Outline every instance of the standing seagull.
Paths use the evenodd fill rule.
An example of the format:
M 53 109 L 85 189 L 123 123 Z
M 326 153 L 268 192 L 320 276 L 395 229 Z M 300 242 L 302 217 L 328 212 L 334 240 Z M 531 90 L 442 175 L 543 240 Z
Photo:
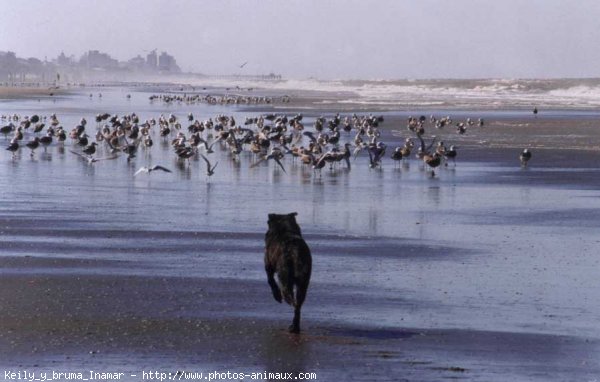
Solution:
M 36 137 L 31 141 L 27 142 L 26 145 L 31 151 L 31 152 L 30 156 L 33 157 L 34 155 L 34 151 L 39 147 L 40 141 L 38 137 Z
M 89 156 L 93 155 L 96 151 L 96 147 L 97 143 L 96 142 L 92 142 L 90 145 L 85 147 L 82 151 Z
M 143 172 L 150 174 L 149 173 L 156 170 L 159 170 L 170 173 L 172 171 L 168 169 L 159 165 L 156 165 L 152 167 L 141 167 L 139 170 L 138 169 L 134 175 L 135 176 Z
M 122 151 L 128 155 L 127 160 L 128 162 L 132 159 L 136 157 L 137 148 L 137 144 L 139 144 L 139 140 L 136 144 L 129 144 L 126 139 L 126 144 L 123 148 L 122 146 Z
M 427 166 L 431 169 L 431 173 L 432 179 L 435 175 L 435 168 L 439 166 L 441 163 L 441 155 L 436 152 L 431 155 L 432 154 L 425 154 L 423 158 L 423 160 Z
M 40 143 L 44 146 L 44 150 L 46 153 L 46 148 L 51 144 L 53 140 L 52 133 L 51 131 L 48 131 L 47 135 L 40 138 Z
M 446 159 L 445 164 L 446 167 L 448 164 L 447 160 L 450 159 L 452 159 L 454 165 L 456 165 L 455 158 L 456 160 L 457 153 L 456 148 L 453 144 L 448 151 L 447 149 L 443 154 Z
M 5 137 L 5 141 L 7 138 L 9 133 L 11 133 L 14 129 L 14 125 L 11 124 L 0 127 L 0 133 L 2 133 Z
M 12 139 L 10 145 L 5 149 L 12 152 L 13 159 L 16 155 L 17 150 L 18 152 L 19 146 L 18 142 L 16 139 Z
M 203 158 L 207 165 L 207 176 L 211 176 L 214 175 L 214 171 L 218 164 L 218 162 L 216 162 L 214 166 L 211 166 L 211 164 L 209 160 L 202 154 L 200 154 L 202 158 Z
M 521 165 L 522 167 L 526 167 L 528 162 L 531 158 L 532 156 L 531 152 L 527 149 L 524 149 L 522 153 L 520 155 L 520 159 Z

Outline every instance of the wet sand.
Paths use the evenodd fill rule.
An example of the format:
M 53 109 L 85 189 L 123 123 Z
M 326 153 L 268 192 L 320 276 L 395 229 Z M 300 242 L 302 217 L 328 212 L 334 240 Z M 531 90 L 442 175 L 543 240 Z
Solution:
M 102 270 L 112 267 L 125 270 L 136 266 L 126 263 L 80 260 L 21 258 L 4 258 L 0 288 L 2 318 L 0 322 L 2 366 L 8 370 L 104 371 L 134 373 L 155 370 L 174 373 L 178 371 L 287 372 L 315 372 L 318 380 L 397 380 L 424 381 L 452 379 L 489 381 L 570 380 L 574 376 L 591 381 L 600 371 L 596 355 L 600 342 L 571 336 L 450 329 L 397 328 L 349 325 L 325 319 L 311 320 L 311 306 L 333 301 L 368 306 L 371 302 L 322 288 L 312 289 L 305 311 L 304 333 L 298 336 L 284 331 L 290 311 L 271 302 L 263 283 L 226 279 L 111 275 Z M 264 314 L 259 317 L 252 317 L 257 311 Z M 140 380 L 128 376 L 125 380 Z
M 67 90 L 59 87 L 49 86 L 32 87 L 12 86 L 0 86 L 0 99 L 27 99 L 33 97 L 50 97 L 56 95 L 63 95 L 67 93 Z
M 209 186 L 202 177 L 198 161 L 179 169 L 167 147 L 159 143 L 149 159 L 140 156 L 134 164 L 112 161 L 91 168 L 55 147 L 31 160 L 27 152 L 13 162 L 7 154 L 0 161 L 0 291 L 0 371 L 19 368 L 34 371 L 165 371 L 316 372 L 318 381 L 348 380 L 433 381 L 452 379 L 483 381 L 589 381 L 600 377 L 596 270 L 598 201 L 597 151 L 600 142 L 593 118 L 534 117 L 517 111 L 517 115 L 489 117 L 484 128 L 471 127 L 463 137 L 450 128 L 426 132 L 460 148 L 457 167 L 442 168 L 432 180 L 414 159 L 398 167 L 387 161 L 383 171 L 368 171 L 361 156 L 349 172 L 342 169 L 324 173 L 320 180 L 287 161 L 288 175 L 264 165 L 248 171 L 251 158 L 242 156 L 243 167 L 227 163 L 226 154 L 216 152 L 223 164 Z M 293 316 L 290 307 L 277 304 L 271 297 L 261 264 L 267 211 L 280 211 L 299 210 L 299 220 L 315 258 L 313 280 L 303 312 L 303 332 L 299 337 L 285 331 Z M 76 123 L 84 112 L 91 118 L 97 110 L 135 110 L 155 116 L 160 112 L 187 113 L 191 108 L 148 106 L 145 95 L 124 106 L 121 92 L 113 105 L 108 90 L 101 104 L 83 94 L 81 104 L 66 105 L 62 114 L 72 113 L 66 123 Z M 382 139 L 392 147 L 410 135 L 405 126 L 407 113 L 386 113 Z M 164 163 L 174 170 L 173 178 L 163 174 L 133 178 L 132 173 L 145 162 Z M 518 153 L 527 146 L 535 153 L 528 170 L 519 167 Z M 61 102 L 49 105 L 18 105 L 23 110 L 56 110 Z M 237 119 L 271 109 L 235 110 Z M 311 116 L 334 113 L 334 109 L 304 112 L 309 127 Z M 202 112 L 202 119 L 223 110 L 217 108 Z

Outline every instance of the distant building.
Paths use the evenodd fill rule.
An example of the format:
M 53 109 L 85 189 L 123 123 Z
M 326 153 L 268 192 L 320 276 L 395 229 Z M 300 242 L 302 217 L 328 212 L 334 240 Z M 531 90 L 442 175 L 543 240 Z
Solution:
M 108 54 L 99 52 L 98 50 L 90 50 L 81 58 L 80 63 L 90 69 L 111 69 L 118 68 L 118 61 L 109 56 Z
M 34 57 L 28 59 L 17 57 L 14 52 L 0 51 L 0 82 L 32 81 L 69 82 L 80 81 L 86 78 L 106 79 L 117 78 L 123 78 L 131 73 L 148 74 L 173 74 L 182 73 L 174 57 L 165 52 L 158 55 L 156 49 L 145 55 L 138 55 L 126 61 L 119 61 L 108 54 L 95 50 L 89 50 L 78 59 L 74 55 L 68 56 L 63 52 L 49 62 L 45 57 L 43 61 Z
M 68 66 L 72 65 L 73 62 L 72 62 L 71 58 L 67 57 L 64 53 L 65 52 L 61 52 L 61 54 L 57 57 L 56 62 L 57 65 L 62 66 Z
M 146 57 L 146 67 L 151 70 L 156 70 L 158 66 L 158 57 L 156 51 L 156 49 L 153 49 Z
M 177 64 L 175 58 L 165 52 L 162 52 L 158 59 L 158 67 L 159 71 L 176 73 L 181 72 L 181 70 Z
M 7 51 L 0 51 L 0 79 L 5 80 L 7 79 L 12 81 L 16 79 L 17 72 L 20 71 L 19 62 L 14 52 Z
M 130 69 L 136 71 L 138 71 L 143 70 L 146 64 L 146 61 L 142 56 L 138 55 L 128 61 L 126 66 Z
M 32 57 L 26 60 L 26 66 L 29 73 L 39 74 L 43 73 L 44 67 L 44 63 L 40 60 L 36 58 Z
M 15 53 L 14 52 L 6 51 L 0 51 L 0 68 L 7 70 L 12 70 L 16 69 L 18 61 Z

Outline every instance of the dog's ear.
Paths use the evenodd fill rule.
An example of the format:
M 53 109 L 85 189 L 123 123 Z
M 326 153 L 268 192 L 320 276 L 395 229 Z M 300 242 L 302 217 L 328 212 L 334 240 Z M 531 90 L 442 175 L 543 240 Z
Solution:
M 276 223 L 276 215 L 274 214 L 268 214 L 268 222 L 267 220 L 268 229 L 270 230 L 274 229 L 277 224 Z

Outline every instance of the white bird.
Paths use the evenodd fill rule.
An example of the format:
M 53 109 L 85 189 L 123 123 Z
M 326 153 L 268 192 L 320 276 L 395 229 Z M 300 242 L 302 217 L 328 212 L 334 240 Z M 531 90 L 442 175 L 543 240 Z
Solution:
M 100 158 L 95 158 L 91 156 L 84 155 L 80 153 L 74 151 L 68 150 L 72 153 L 78 156 L 87 161 L 90 165 L 96 162 L 104 160 L 110 160 L 115 159 L 119 156 L 115 155 L 110 157 Z
M 135 172 L 134 175 L 135 176 L 143 172 L 150 174 L 149 173 L 156 170 L 159 170 L 170 173 L 172 171 L 160 165 L 156 165 L 152 167 L 142 167 Z

